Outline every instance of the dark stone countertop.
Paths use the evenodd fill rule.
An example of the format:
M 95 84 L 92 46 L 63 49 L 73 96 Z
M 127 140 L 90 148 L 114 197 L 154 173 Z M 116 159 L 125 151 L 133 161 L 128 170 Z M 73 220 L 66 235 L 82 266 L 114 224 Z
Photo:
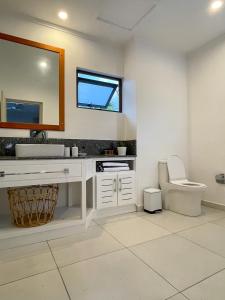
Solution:
M 100 155 L 85 155 L 87 156 L 71 157 L 25 157 L 7 156 L 0 156 L 0 161 L 3 160 L 38 160 L 42 160 L 65 159 L 69 160 L 74 159 L 97 159 L 106 158 L 110 160 L 110 159 L 117 158 L 125 159 L 128 158 L 136 158 L 136 155 L 119 156 L 117 155 L 112 156 Z

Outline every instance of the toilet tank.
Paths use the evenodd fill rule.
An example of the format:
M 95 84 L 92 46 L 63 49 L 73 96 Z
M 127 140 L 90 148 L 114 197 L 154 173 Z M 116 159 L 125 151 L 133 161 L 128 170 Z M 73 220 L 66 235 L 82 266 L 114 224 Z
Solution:
M 169 182 L 169 176 L 168 172 L 167 161 L 165 160 L 163 160 L 158 162 L 158 176 L 160 188 L 162 188 L 163 184 L 164 184 Z

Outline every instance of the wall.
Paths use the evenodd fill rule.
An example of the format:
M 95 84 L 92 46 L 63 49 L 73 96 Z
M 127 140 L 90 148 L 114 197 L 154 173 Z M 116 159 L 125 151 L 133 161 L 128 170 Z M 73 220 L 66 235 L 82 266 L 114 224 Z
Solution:
M 1 14 L 0 11 L 0 27 L 2 32 L 41 42 L 65 49 L 65 95 L 66 99 L 65 112 L 65 132 L 49 132 L 49 137 L 98 139 L 123 139 L 124 132 L 123 128 L 124 118 L 122 114 L 107 112 L 92 111 L 76 108 L 76 93 L 75 72 L 77 67 L 80 67 L 119 76 L 123 76 L 123 50 L 108 44 L 90 40 L 45 26 L 21 19 Z M 16 136 L 25 137 L 29 135 L 29 130 L 18 130 L 0 129 L 0 136 Z
M 205 199 L 208 201 L 218 203 L 225 205 L 225 186 L 215 183 L 215 175 L 221 173 L 225 173 L 225 116 L 225 84 L 224 80 L 225 68 L 225 36 L 209 44 L 189 56 L 189 112 L 190 134 L 189 138 L 190 168 L 191 176 L 194 180 L 205 183 L 208 187 Z
M 158 175 L 157 164 L 160 159 L 164 159 L 171 154 L 178 154 L 183 158 L 187 167 L 187 93 L 186 70 L 186 61 L 184 57 L 157 49 L 153 47 L 149 44 L 139 40 L 131 42 L 126 51 L 126 57 L 124 73 L 126 79 L 130 82 L 136 81 L 136 106 L 137 110 L 136 121 L 134 120 L 135 116 L 126 110 L 127 118 L 131 120 L 126 127 L 129 133 L 132 134 L 132 126 L 128 125 L 137 122 L 137 169 L 138 199 L 139 205 L 142 205 L 143 197 L 143 189 L 150 186 L 158 187 Z

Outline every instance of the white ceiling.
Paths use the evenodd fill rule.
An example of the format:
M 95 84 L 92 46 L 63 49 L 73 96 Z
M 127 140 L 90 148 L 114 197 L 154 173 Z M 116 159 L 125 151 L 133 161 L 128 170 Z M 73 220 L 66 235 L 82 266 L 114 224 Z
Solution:
M 22 14 L 48 22 L 53 24 L 58 25 L 93 36 L 106 39 L 116 43 L 123 44 L 133 37 L 141 37 L 161 46 L 172 49 L 177 51 L 188 52 L 195 49 L 225 33 L 225 6 L 219 13 L 212 15 L 208 11 L 209 0 L 63 0 L 0 0 L 0 11 L 6 10 Z M 69 19 L 65 21 L 60 20 L 57 16 L 57 12 L 62 9 L 69 13 Z

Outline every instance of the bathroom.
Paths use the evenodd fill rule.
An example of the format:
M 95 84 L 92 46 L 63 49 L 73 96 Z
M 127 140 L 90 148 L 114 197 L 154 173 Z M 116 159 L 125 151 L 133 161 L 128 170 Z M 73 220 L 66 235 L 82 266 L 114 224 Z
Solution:
M 225 187 L 222 181 L 218 183 L 214 177 L 224 172 L 224 135 L 225 87 L 224 83 L 225 57 L 225 5 L 223 0 L 192 0 L 124 0 L 26 1 L 1 0 L 0 5 L 0 23 L 1 41 L 12 43 L 5 36 L 13 36 L 15 44 L 26 48 L 21 39 L 45 45 L 51 54 L 58 54 L 61 70 L 41 70 L 46 82 L 56 77 L 61 88 L 56 97 L 55 115 L 59 116 L 56 122 L 52 119 L 53 109 L 49 109 L 46 114 L 45 128 L 41 125 L 17 125 L 0 120 L 0 172 L 13 173 L 10 180 L 0 176 L 0 299 L 63 299 L 118 299 L 225 300 Z M 174 154 L 184 163 L 186 175 L 181 178 L 206 185 L 204 191 L 195 202 L 200 210 L 195 217 L 172 208 L 163 210 L 151 215 L 144 210 L 144 189 L 159 189 L 159 162 L 166 161 Z M 49 224 L 28 228 L 20 228 L 11 223 L 8 190 L 25 186 L 44 185 L 44 180 L 59 187 L 55 213 Z M 79 73 L 111 80 L 112 85 L 118 82 L 117 105 L 115 111 L 79 106 L 78 97 Z M 16 147 L 18 145 L 54 145 L 63 147 L 63 156 L 57 159 L 45 158 L 16 158 Z M 7 78 L 7 71 L 0 71 L 1 118 L 3 114 L 2 99 L 7 98 L 29 100 L 29 86 L 15 90 L 16 83 L 10 85 L 11 76 L 6 82 L 15 89 L 13 94 L 8 94 L 3 84 Z M 96 200 L 101 198 L 103 176 L 109 176 L 117 195 L 112 200 L 112 205 Z M 96 169 L 108 162 L 116 164 L 127 170 L 104 174 Z M 128 179 L 133 196 L 122 199 L 121 182 Z M 17 61 L 14 65 L 17 77 L 29 79 L 29 74 L 17 69 Z M 55 173 L 54 180 L 49 180 L 49 172 L 63 171 L 63 176 Z M 126 147 L 126 155 L 119 156 L 117 147 Z M 47 148 L 28 148 L 32 156 L 35 149 L 40 153 Z M 38 83 L 35 97 L 42 95 Z M 32 173 L 38 170 L 39 174 L 23 174 L 23 181 L 18 173 Z M 185 198 L 181 192 L 177 202 Z M 19 57 L 19 53 L 14 51 L 13 58 Z M 79 157 L 73 156 L 73 152 L 79 151 Z M 0 59 L 0 70 L 4 61 Z M 123 200 L 130 201 L 124 205 Z M 64 52 L 64 64 L 62 58 Z

